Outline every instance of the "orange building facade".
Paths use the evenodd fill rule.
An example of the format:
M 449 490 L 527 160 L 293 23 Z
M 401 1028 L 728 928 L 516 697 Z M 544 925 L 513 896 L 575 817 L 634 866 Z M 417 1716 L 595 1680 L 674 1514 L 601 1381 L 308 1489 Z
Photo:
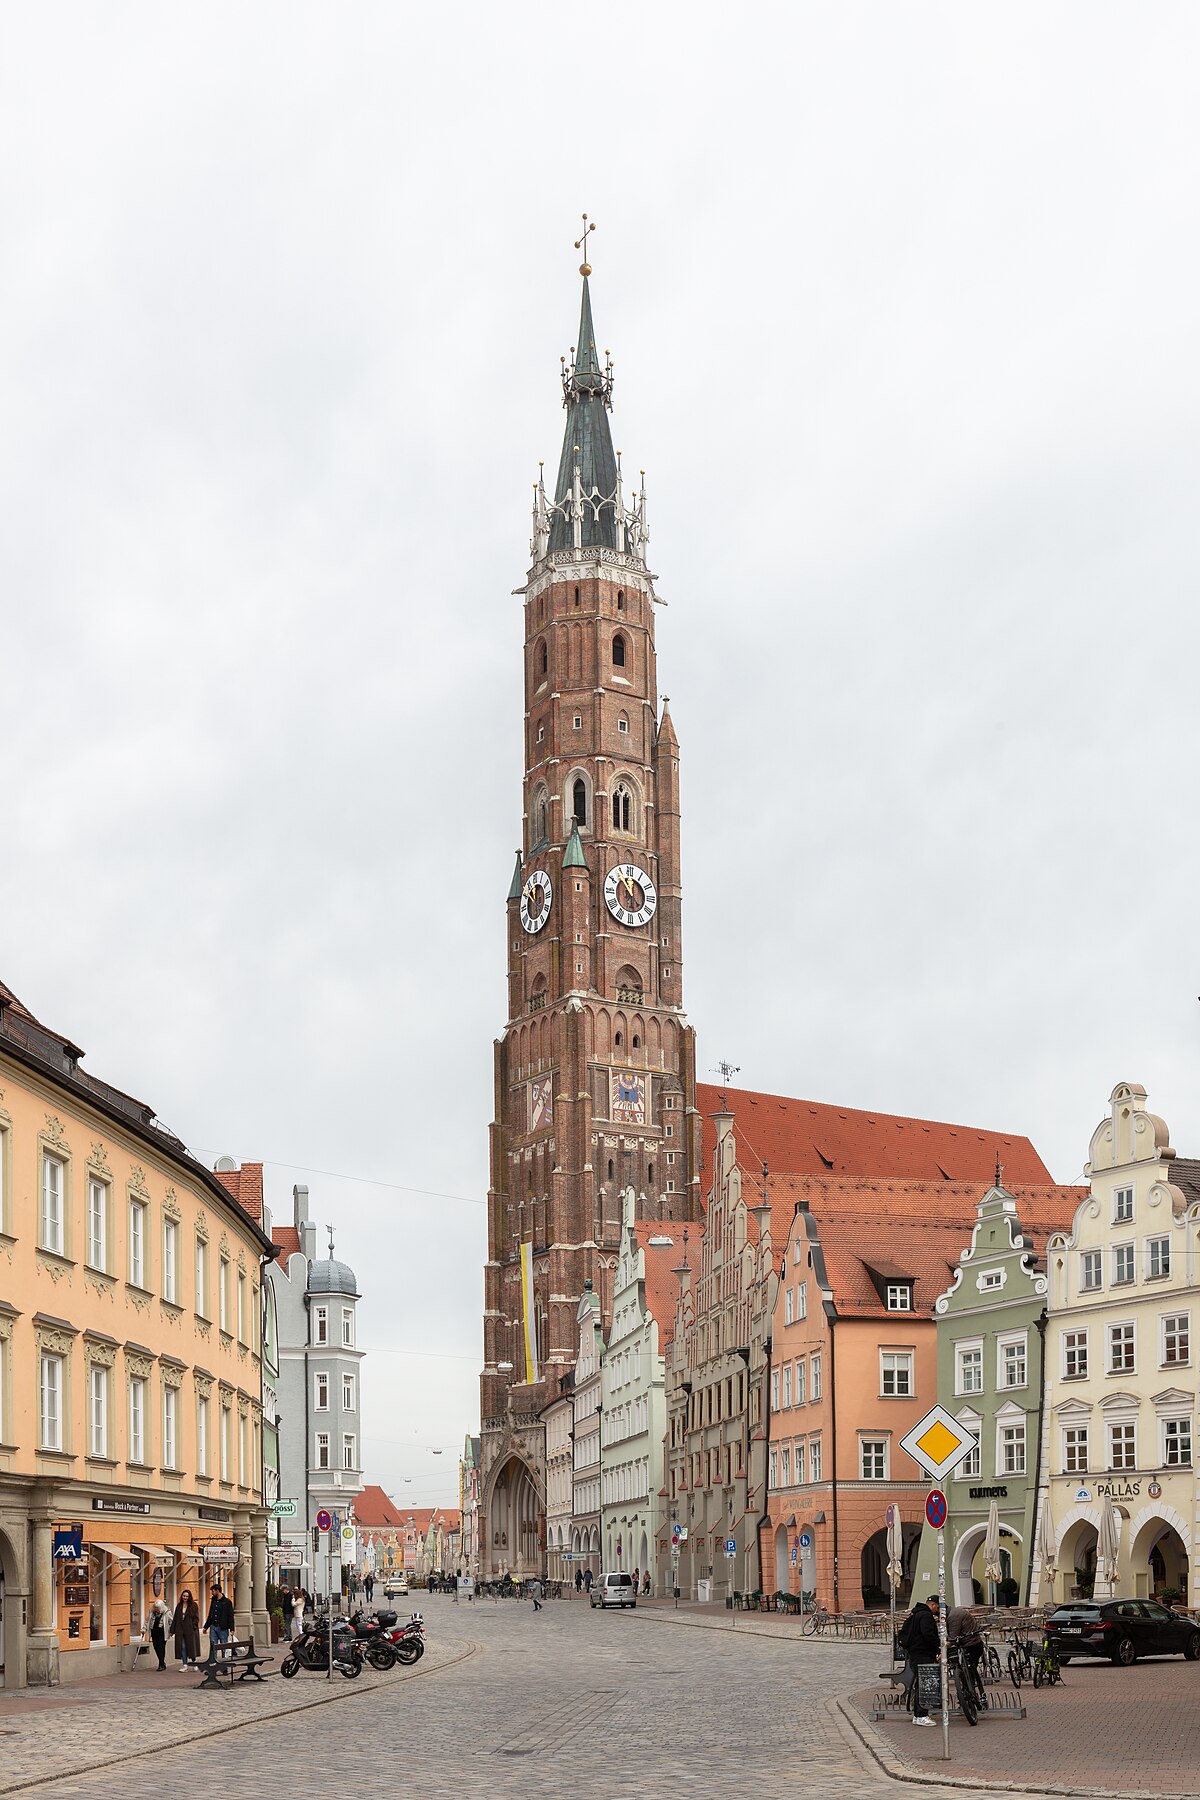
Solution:
M 80 1049 L 45 1027 L 0 985 L 0 1685 L 63 1683 L 114 1670 L 130 1658 L 155 1597 L 171 1606 L 190 1587 L 204 1616 L 214 1584 L 223 1584 L 234 1599 L 237 1630 L 266 1637 L 266 1515 L 262 1502 L 261 1271 L 272 1250 L 258 1223 L 143 1105 L 82 1070 Z
M 772 1327 L 767 1506 L 760 1544 L 765 1585 L 772 1591 L 815 1593 L 818 1603 L 842 1611 L 886 1605 L 890 1595 L 885 1534 L 888 1507 L 896 1507 L 902 1524 L 903 1574 L 897 1599 L 906 1603 L 911 1593 L 929 1483 L 899 1443 L 939 1397 L 935 1301 L 946 1290 L 969 1244 L 984 1183 L 783 1177 L 769 1183 L 775 1203 L 788 1193 L 795 1211 L 784 1237 Z M 1038 1247 L 1063 1213 L 1065 1189 L 1035 1184 L 1013 1187 Z

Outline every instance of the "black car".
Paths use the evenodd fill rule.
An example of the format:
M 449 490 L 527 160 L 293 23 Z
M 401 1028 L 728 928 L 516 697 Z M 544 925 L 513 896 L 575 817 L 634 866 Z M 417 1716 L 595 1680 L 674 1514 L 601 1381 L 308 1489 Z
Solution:
M 1191 1661 L 1200 1658 L 1200 1629 L 1192 1620 L 1153 1600 L 1119 1599 L 1106 1602 L 1074 1601 L 1055 1607 L 1047 1619 L 1046 1632 L 1050 1646 L 1064 1664 L 1077 1655 L 1105 1657 L 1127 1667 L 1143 1656 L 1181 1654 Z

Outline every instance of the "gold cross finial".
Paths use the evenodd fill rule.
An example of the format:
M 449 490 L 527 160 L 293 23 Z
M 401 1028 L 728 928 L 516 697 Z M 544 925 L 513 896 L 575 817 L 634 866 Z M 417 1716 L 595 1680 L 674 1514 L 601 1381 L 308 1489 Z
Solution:
M 588 216 L 585 211 L 582 215 L 584 229 L 580 239 L 575 241 L 574 247 L 584 252 L 584 259 L 580 266 L 580 273 L 584 278 L 589 277 L 592 271 L 591 266 L 587 260 L 587 238 L 596 228 L 595 223 L 588 223 Z

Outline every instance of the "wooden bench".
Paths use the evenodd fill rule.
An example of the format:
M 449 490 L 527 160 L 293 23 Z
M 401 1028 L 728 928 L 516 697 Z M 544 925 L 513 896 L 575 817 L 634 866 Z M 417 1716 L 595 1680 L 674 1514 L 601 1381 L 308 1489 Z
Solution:
M 199 1689 L 219 1689 L 225 1679 L 231 1692 L 235 1681 L 242 1682 L 248 1680 L 262 1682 L 265 1678 L 261 1671 L 266 1665 L 274 1662 L 276 1658 L 258 1656 L 252 1638 L 245 1644 L 220 1645 L 210 1646 L 209 1656 L 202 1665 L 203 1676 Z

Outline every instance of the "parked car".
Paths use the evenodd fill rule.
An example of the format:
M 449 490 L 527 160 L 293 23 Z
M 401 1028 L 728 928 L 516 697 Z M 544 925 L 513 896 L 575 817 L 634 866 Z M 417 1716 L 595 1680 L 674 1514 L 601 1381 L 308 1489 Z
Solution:
M 1116 1599 L 1107 1602 L 1073 1601 L 1055 1607 L 1047 1618 L 1046 1635 L 1060 1662 L 1066 1663 L 1075 1655 L 1104 1657 L 1127 1667 L 1143 1656 L 1182 1655 L 1191 1661 L 1200 1658 L 1200 1629 L 1193 1620 L 1154 1600 Z
M 602 1575 L 593 1583 L 590 1596 L 590 1603 L 593 1608 L 600 1606 L 636 1607 L 636 1595 L 631 1574 L 626 1573 L 610 1573 Z
M 386 1600 L 408 1597 L 409 1589 L 406 1577 L 402 1574 L 386 1577 L 383 1586 L 383 1595 Z

